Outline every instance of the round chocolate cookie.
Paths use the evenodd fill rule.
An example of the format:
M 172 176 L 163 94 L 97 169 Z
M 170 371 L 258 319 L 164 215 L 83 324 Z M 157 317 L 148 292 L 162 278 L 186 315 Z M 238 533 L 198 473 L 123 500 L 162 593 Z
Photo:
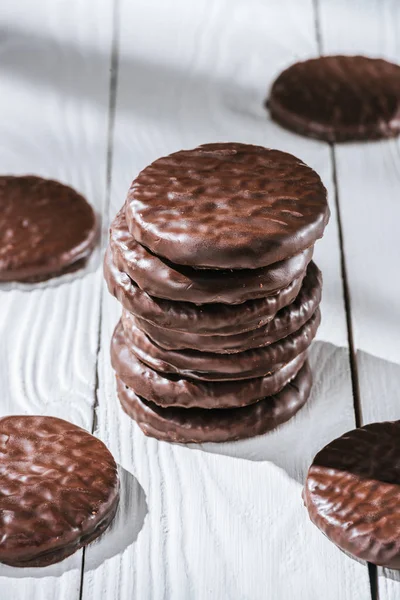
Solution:
M 252 330 L 269 322 L 281 308 L 288 305 L 298 296 L 303 280 L 303 275 L 275 295 L 256 300 L 250 300 L 239 305 L 217 304 L 206 304 L 199 306 L 186 302 L 176 302 L 152 297 L 140 289 L 128 275 L 122 272 L 114 265 L 110 248 L 105 253 L 104 266 L 104 276 L 111 294 L 117 298 L 124 308 L 139 317 L 159 326 L 178 331 L 208 335 L 229 335 Z
M 238 408 L 219 409 L 185 408 L 164 408 L 144 400 L 137 395 L 117 377 L 117 388 L 119 399 L 124 410 L 130 417 L 134 419 L 145 434 L 164 441 L 183 443 L 223 442 L 232 441 L 263 434 L 274 429 L 291 418 L 306 402 L 310 394 L 312 379 L 310 368 L 306 362 L 294 380 L 286 385 L 278 394 L 268 397 L 249 406 Z
M 82 196 L 71 188 L 56 181 L 43 179 L 35 176 L 0 176 L 0 281 L 35 281 L 47 279 L 78 267 L 90 254 L 96 242 L 98 230 L 96 218 L 92 208 Z
M 143 170 L 133 182 L 126 199 L 126 217 L 129 229 L 135 239 L 154 253 L 175 263 L 195 267 L 223 269 L 253 269 L 269 265 L 300 253 L 314 244 L 322 235 L 329 218 L 326 191 L 318 175 L 300 160 L 290 154 L 257 146 L 235 143 L 205 144 L 197 148 L 178 152 L 157 160 Z
M 360 559 L 392 569 L 400 569 L 400 512 L 399 508 L 400 488 L 400 421 L 370 424 L 347 433 L 330 443 L 316 455 L 308 473 L 303 495 L 311 520 L 329 539 L 343 550 Z
M 110 453 L 102 442 L 84 430 L 66 421 L 52 417 L 30 416 L 11 416 L 0 419 L 0 562 L 13 566 L 24 567 L 41 567 L 60 561 L 101 535 L 111 522 L 116 512 L 119 498 L 119 481 L 116 463 Z
M 164 349 L 154 343 L 138 327 L 124 328 L 125 337 L 131 351 L 143 362 L 152 368 L 163 373 L 172 373 L 183 376 L 208 381 L 236 380 L 261 377 L 278 370 L 308 348 L 315 336 L 320 322 L 320 310 L 317 309 L 311 319 L 296 332 L 289 336 L 266 347 L 251 349 L 241 353 L 229 355 L 201 352 L 195 350 L 175 351 Z
M 117 268 L 129 275 L 140 288 L 152 296 L 178 301 L 192 302 L 196 304 L 213 303 L 239 304 L 250 299 L 262 298 L 276 293 L 303 274 L 312 257 L 313 251 L 312 247 L 288 259 L 260 269 L 222 270 L 197 269 L 174 264 L 154 254 L 139 244 L 131 235 L 126 224 L 124 207 L 117 215 L 110 229 L 110 245 L 114 262 Z
M 128 386 L 139 396 L 160 406 L 168 406 L 192 408 L 197 407 L 210 409 L 215 408 L 229 408 L 249 405 L 264 397 L 276 394 L 295 377 L 305 361 L 308 353 L 304 352 L 275 372 L 264 377 L 234 381 L 207 381 L 193 380 L 171 374 L 160 373 L 152 369 L 143 363 L 131 352 L 126 344 L 122 326 L 119 322 L 114 332 L 111 343 L 111 363 L 118 376 Z
M 279 311 L 269 323 L 251 331 L 229 336 L 209 336 L 194 333 L 178 332 L 173 330 L 160 327 L 123 310 L 121 321 L 124 328 L 136 327 L 143 331 L 158 345 L 165 349 L 172 350 L 192 349 L 204 352 L 210 352 L 222 354 L 232 354 L 245 351 L 249 349 L 267 346 L 295 332 L 307 322 L 320 304 L 322 289 L 322 275 L 314 263 L 310 263 L 306 276 L 299 294 L 293 303 Z
M 271 90 L 268 105 L 272 118 L 284 127 L 301 134 L 331 142 L 340 142 L 356 140 L 368 140 L 391 137 L 400 134 L 400 66 L 381 59 L 374 59 L 361 56 L 325 56 L 294 64 L 280 74 L 274 83 Z

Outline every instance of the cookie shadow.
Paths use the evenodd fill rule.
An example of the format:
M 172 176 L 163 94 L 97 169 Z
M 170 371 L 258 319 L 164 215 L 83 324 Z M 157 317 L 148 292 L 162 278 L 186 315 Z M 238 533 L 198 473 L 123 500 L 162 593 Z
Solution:
M 214 443 L 207 443 L 200 445 L 189 445 L 207 452 L 255 461 L 269 461 L 281 468 L 293 479 L 302 484 L 305 479 L 308 467 L 316 453 L 328 442 L 352 428 L 354 421 L 353 403 L 348 401 L 351 394 L 351 377 L 348 350 L 323 341 L 315 341 L 311 348 L 309 358 L 314 381 L 311 395 L 307 403 L 292 419 L 275 430 L 264 435 L 240 441 L 220 444 Z M 326 428 L 321 427 L 327 420 L 329 413 L 331 418 Z
M 143 489 L 135 477 L 119 465 L 119 472 L 121 485 L 119 506 L 115 518 L 107 530 L 97 539 L 85 548 L 84 567 L 86 573 L 96 569 L 105 561 L 123 552 L 136 541 L 144 523 L 148 510 L 145 494 Z M 0 564 L 0 577 L 19 578 L 31 578 L 35 579 L 49 577 L 61 577 L 64 573 L 82 567 L 82 553 L 76 553 L 65 560 L 47 567 L 31 568 L 18 568 Z

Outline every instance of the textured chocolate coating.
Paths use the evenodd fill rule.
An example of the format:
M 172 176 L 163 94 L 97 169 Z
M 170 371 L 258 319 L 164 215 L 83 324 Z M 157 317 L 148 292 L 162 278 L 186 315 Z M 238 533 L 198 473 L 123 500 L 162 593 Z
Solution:
M 165 441 L 183 443 L 223 442 L 238 440 L 263 434 L 274 429 L 291 418 L 306 402 L 310 393 L 312 382 L 312 376 L 307 361 L 294 380 L 284 387 L 282 391 L 249 406 L 238 408 L 208 410 L 200 408 L 163 408 L 140 398 L 117 377 L 117 388 L 119 399 L 124 410 L 131 418 L 135 420 L 146 435 Z
M 110 245 L 114 262 L 118 269 L 128 274 L 140 288 L 152 296 L 178 301 L 192 302 L 197 304 L 216 303 L 239 304 L 250 299 L 260 298 L 275 294 L 303 274 L 312 257 L 313 248 L 308 248 L 301 253 L 288 259 L 260 269 L 222 270 L 196 269 L 174 264 L 152 253 L 137 242 L 132 236 L 127 228 L 124 209 L 117 214 L 110 231 Z
M 45 566 L 61 560 L 99 536 L 113 519 L 118 505 L 119 495 L 119 481 L 116 463 L 110 453 L 102 442 L 82 429 L 66 421 L 52 417 L 30 416 L 11 416 L 0 419 L 0 562 L 14 566 Z
M 158 346 L 137 328 L 124 329 L 126 341 L 134 354 L 143 362 L 152 368 L 163 373 L 173 373 L 183 376 L 208 381 L 214 381 L 235 380 L 261 377 L 278 370 L 308 348 L 315 336 L 320 322 L 320 312 L 318 308 L 309 321 L 295 333 L 269 346 L 250 350 L 232 355 L 226 355 L 202 352 L 194 350 L 176 351 L 165 350 Z
M 244 406 L 251 404 L 262 398 L 278 393 L 285 385 L 295 377 L 305 361 L 307 353 L 303 353 L 272 374 L 260 378 L 235 381 L 205 381 L 193 380 L 175 375 L 161 374 L 139 361 L 126 344 L 122 326 L 118 323 L 111 341 L 111 363 L 118 376 L 128 386 L 139 396 L 160 406 L 170 406 L 190 408 L 196 407 L 207 408 L 228 408 Z
M 308 473 L 303 495 L 311 520 L 334 543 L 342 549 L 360 559 L 386 567 L 396 569 L 400 569 L 400 421 L 370 424 L 347 433 L 330 443 L 316 455 Z
M 306 276 L 299 294 L 293 303 L 279 311 L 269 323 L 251 331 L 229 336 L 208 336 L 181 332 L 159 327 L 143 319 L 137 317 L 124 309 L 121 320 L 124 328 L 137 327 L 147 334 L 157 345 L 169 350 L 191 349 L 222 354 L 232 354 L 245 351 L 249 349 L 267 346 L 295 332 L 311 318 L 320 303 L 322 290 L 322 275 L 314 263 L 310 263 Z
M 89 256 L 96 242 L 98 232 L 95 214 L 85 199 L 71 188 L 56 181 L 48 180 L 33 176 L 0 176 L 0 281 L 31 281 L 49 278 L 70 269 L 72 265 L 76 266 Z
M 299 253 L 313 245 L 322 235 L 329 218 L 326 191 L 318 175 L 300 160 L 290 154 L 257 146 L 235 143 L 205 144 L 192 150 L 181 151 L 159 159 L 144 169 L 133 182 L 126 199 L 126 216 L 129 229 L 135 239 L 156 254 L 178 264 L 200 267 L 231 269 L 252 269 L 266 266 Z
M 111 294 L 115 296 L 121 303 L 123 307 L 137 316 L 163 327 L 180 331 L 198 333 L 208 335 L 228 335 L 250 330 L 269 322 L 279 310 L 293 301 L 298 294 L 303 280 L 303 275 L 275 295 L 256 300 L 251 300 L 239 305 L 215 304 L 206 304 L 198 306 L 192 303 L 176 302 L 163 299 L 153 298 L 143 291 L 130 279 L 128 275 L 118 270 L 113 263 L 110 249 L 108 248 L 105 255 L 104 264 L 104 276 Z
M 356 140 L 368 140 L 397 136 L 400 131 L 400 66 L 381 59 L 373 59 L 360 56 L 326 56 L 294 64 L 279 75 L 271 89 L 268 105 L 272 118 L 283 126 L 298 133 L 330 142 L 340 142 Z

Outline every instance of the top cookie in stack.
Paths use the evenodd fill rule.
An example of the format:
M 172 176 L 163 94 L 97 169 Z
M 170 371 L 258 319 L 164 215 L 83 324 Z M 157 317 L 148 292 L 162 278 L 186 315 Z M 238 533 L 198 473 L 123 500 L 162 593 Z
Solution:
M 149 435 L 173 441 L 221 441 L 260 434 L 290 418 L 307 399 L 311 382 L 305 353 L 316 332 L 320 318 L 321 277 L 317 268 L 311 261 L 314 242 L 322 236 L 329 217 L 325 189 L 318 175 L 300 160 L 289 154 L 257 146 L 234 143 L 207 144 L 159 159 L 143 170 L 132 184 L 126 202 L 111 227 L 110 244 L 105 259 L 105 276 L 110 290 L 122 303 L 125 310 L 112 340 L 112 362 L 117 373 L 119 396 L 124 408 Z

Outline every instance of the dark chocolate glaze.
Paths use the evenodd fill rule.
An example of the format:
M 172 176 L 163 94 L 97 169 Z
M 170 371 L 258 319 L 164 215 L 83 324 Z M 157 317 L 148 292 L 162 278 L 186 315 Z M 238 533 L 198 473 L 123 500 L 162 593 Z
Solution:
M 136 240 L 156 254 L 175 263 L 195 267 L 230 269 L 253 269 L 263 267 L 295 255 L 310 247 L 322 235 L 329 218 L 326 191 L 318 175 L 300 160 L 290 154 L 257 146 L 235 143 L 206 144 L 192 150 L 181 151 L 159 159 L 144 169 L 133 182 L 126 199 L 126 216 L 130 232 Z
M 48 180 L 33 176 L 0 176 L 0 281 L 34 281 L 46 279 L 61 274 L 88 258 L 96 242 L 98 231 L 96 218 L 92 208 L 83 197 L 71 188 L 56 181 Z
M 100 535 L 110 523 L 116 511 L 119 498 L 119 481 L 116 463 L 110 453 L 102 442 L 84 430 L 66 421 L 52 417 L 30 416 L 11 416 L 0 419 L 0 562 L 14 566 L 45 566 L 61 560 Z
M 239 305 L 215 304 L 206 304 L 199 306 L 186 302 L 176 302 L 152 297 L 138 287 L 128 275 L 122 272 L 114 265 L 110 248 L 105 253 L 104 266 L 104 276 L 111 294 L 117 298 L 124 308 L 139 317 L 157 325 L 174 330 L 207 335 L 230 335 L 252 330 L 269 322 L 281 308 L 293 302 L 300 290 L 303 279 L 301 276 L 275 295 L 256 300 L 251 300 Z
M 281 368 L 308 348 L 315 336 L 320 322 L 320 311 L 318 308 L 309 321 L 295 333 L 269 346 L 250 350 L 232 355 L 224 355 L 193 350 L 175 351 L 163 349 L 150 340 L 142 331 L 137 328 L 124 329 L 126 341 L 130 348 L 137 358 L 152 368 L 163 373 L 171 373 L 200 380 L 211 381 L 238 380 L 265 376 Z
M 111 341 L 111 363 L 118 376 L 128 386 L 139 396 L 160 406 L 169 406 L 190 408 L 197 407 L 210 409 L 239 407 L 249 405 L 263 398 L 277 393 L 296 376 L 306 359 L 306 352 L 299 355 L 290 362 L 272 374 L 260 378 L 226 382 L 193 380 L 175 375 L 162 374 L 152 369 L 137 359 L 126 344 L 122 326 L 118 323 Z
M 283 126 L 298 133 L 330 142 L 340 142 L 360 140 L 370 140 L 397 136 L 400 131 L 400 66 L 381 59 L 373 59 L 360 56 L 326 56 L 294 64 L 279 75 L 271 89 L 268 105 L 272 118 Z
M 322 275 L 314 263 L 310 263 L 306 276 L 299 294 L 293 303 L 279 311 L 269 323 L 251 331 L 229 336 L 210 336 L 181 332 L 160 327 L 140 318 L 125 310 L 123 311 L 121 320 L 124 328 L 138 327 L 158 345 L 165 349 L 172 350 L 192 349 L 204 352 L 210 352 L 224 354 L 232 354 L 245 351 L 249 349 L 267 346 L 295 332 L 307 322 L 320 304 L 322 289 Z
M 370 424 L 347 433 L 330 443 L 316 455 L 308 473 L 303 495 L 311 520 L 334 543 L 345 551 L 360 559 L 392 569 L 400 569 L 400 421 Z
M 288 384 L 277 394 L 264 399 L 252 405 L 239 408 L 219 409 L 210 410 L 199 408 L 163 408 L 144 400 L 138 396 L 117 377 L 117 391 L 123 409 L 131 418 L 135 420 L 146 435 L 165 441 L 183 443 L 224 442 L 238 440 L 263 434 L 274 429 L 291 418 L 306 402 L 310 394 L 312 379 L 310 368 L 306 362 L 299 372 L 295 379 Z
M 175 264 L 152 253 L 137 242 L 130 233 L 127 227 L 124 208 L 120 210 L 111 226 L 110 235 L 110 245 L 114 262 L 118 269 L 128 274 L 140 288 L 152 296 L 177 301 L 191 302 L 196 304 L 213 303 L 239 304 L 250 299 L 262 298 L 276 293 L 303 274 L 312 257 L 313 246 L 290 258 L 260 269 L 222 270 L 196 269 Z

